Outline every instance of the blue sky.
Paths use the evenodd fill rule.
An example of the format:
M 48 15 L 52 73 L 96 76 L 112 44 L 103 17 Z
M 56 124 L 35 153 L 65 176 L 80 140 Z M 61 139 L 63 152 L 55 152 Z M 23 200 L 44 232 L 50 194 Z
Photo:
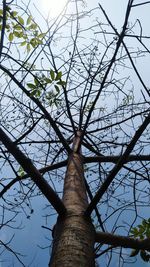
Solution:
M 37 199 L 33 201 L 33 206 L 34 212 L 28 220 L 24 213 L 18 216 L 19 220 L 22 224 L 23 229 L 15 232 L 15 236 L 12 244 L 15 250 L 21 252 L 22 254 L 29 255 L 22 259 L 25 263 L 26 267 L 30 266 L 34 267 L 42 267 L 40 266 L 47 267 L 49 259 L 50 248 L 45 249 L 41 249 L 37 246 L 48 247 L 51 241 L 51 232 L 41 227 L 43 225 L 48 226 L 46 227 L 52 228 L 55 223 L 56 217 L 48 217 L 47 223 L 45 216 L 45 209 L 46 200 L 42 199 Z M 120 0 L 116 0 L 114 6 L 114 1 L 107 1 L 103 0 L 101 2 L 108 12 L 110 16 L 113 20 L 115 24 L 121 25 L 122 20 L 124 19 L 123 14 L 124 14 L 123 10 L 123 6 L 125 6 L 127 2 L 126 0 L 122 1 L 120 6 Z M 20 263 L 8 252 L 6 256 L 5 254 L 1 259 L 6 259 L 6 261 L 0 264 L 0 267 L 4 267 L 13 266 L 10 262 L 14 262 L 13 263 L 15 267 L 20 267 Z M 12 234 L 12 229 L 5 227 L 2 234 L 1 233 L 1 238 L 6 241 L 9 239 Z M 132 265 L 130 264 L 126 264 L 123 266 L 128 267 L 134 266 L 139 267 L 146 267 L 150 266 L 150 264 L 144 263 L 138 256 L 138 261 Z M 149 79 L 148 72 L 149 72 L 148 68 L 146 71 L 143 67 L 143 71 L 146 79 Z M 89 6 L 92 2 L 92 6 L 96 5 L 99 2 L 95 0 L 92 1 L 88 0 Z M 114 260 L 111 267 L 118 267 L 117 263 L 118 262 Z M 51 214 L 51 208 L 46 209 L 47 214 Z M 147 16 L 145 14 L 145 21 Z M 37 0 L 35 3 L 38 4 Z M 145 217 L 147 214 L 145 212 Z

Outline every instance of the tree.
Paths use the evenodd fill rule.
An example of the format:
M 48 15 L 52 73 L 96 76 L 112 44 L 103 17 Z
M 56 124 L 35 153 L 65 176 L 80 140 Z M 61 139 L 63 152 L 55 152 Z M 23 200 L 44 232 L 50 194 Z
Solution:
M 57 212 L 58 216 L 56 223 L 52 231 L 53 241 L 49 266 L 95 266 L 95 259 L 107 254 L 106 265 L 110 266 L 113 253 L 118 253 L 120 265 L 133 258 L 126 257 L 122 248 L 134 249 L 130 256 L 136 256 L 139 252 L 143 260 L 149 261 L 150 239 L 150 220 L 144 213 L 149 205 L 149 178 L 150 156 L 148 147 L 150 138 L 149 129 L 150 116 L 149 109 L 149 102 L 150 92 L 147 79 L 143 65 L 149 57 L 149 41 L 150 35 L 145 33 L 147 29 L 143 15 L 149 8 L 150 1 L 138 3 L 134 0 L 125 1 L 123 8 L 124 14 L 114 27 L 111 11 L 106 11 L 101 4 L 89 10 L 84 1 L 68 1 L 62 13 L 55 19 L 43 18 L 37 6 L 36 11 L 38 15 L 34 17 L 32 13 L 32 1 L 27 4 L 25 0 L 20 4 L 16 1 L 7 2 L 3 0 L 0 12 L 0 23 L 1 37 L 0 41 L 1 99 L 1 126 L 0 130 L 1 152 L 1 193 L 2 203 L 1 229 L 8 227 L 15 228 L 17 219 L 19 220 L 21 210 L 26 213 L 30 210 L 30 218 L 34 211 L 32 207 L 32 199 L 41 196 L 41 202 L 44 196 L 49 206 Z M 5 248 L 16 256 L 21 265 L 25 266 L 20 256 L 11 246 L 12 239 L 6 242 L 1 240 L 2 253 Z M 49 226 L 43 226 L 49 230 Z

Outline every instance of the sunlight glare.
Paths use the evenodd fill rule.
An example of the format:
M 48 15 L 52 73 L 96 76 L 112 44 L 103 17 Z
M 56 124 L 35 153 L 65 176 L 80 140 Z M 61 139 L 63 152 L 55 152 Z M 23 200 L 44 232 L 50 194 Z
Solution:
M 48 15 L 48 13 L 50 17 L 53 18 L 59 15 L 59 14 L 63 9 L 67 1 L 68 0 L 42 0 L 41 2 L 43 11 Z

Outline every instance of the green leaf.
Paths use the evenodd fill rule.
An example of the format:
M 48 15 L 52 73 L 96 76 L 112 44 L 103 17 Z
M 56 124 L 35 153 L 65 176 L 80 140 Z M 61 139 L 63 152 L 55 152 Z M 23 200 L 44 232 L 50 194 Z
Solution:
M 11 14 L 12 17 L 17 17 L 15 16 L 19 13 L 16 11 L 12 11 Z
M 148 262 L 150 260 L 150 256 L 143 250 L 141 250 L 140 253 L 140 255 L 143 260 L 143 261 Z
M 56 85 L 54 85 L 55 88 L 58 95 L 60 92 L 60 90 L 58 86 Z
M 22 167 L 21 165 L 18 171 L 18 175 L 21 177 L 25 175 L 25 172 L 23 168 Z
M 130 234 L 134 234 L 132 235 L 137 236 L 139 232 L 138 231 L 136 227 L 134 228 L 132 228 L 130 232 L 132 233 Z
M 46 77 L 45 76 L 45 81 L 48 85 L 49 82 L 51 85 L 52 81 L 52 80 Z
M 139 225 L 139 234 L 143 234 L 145 230 L 145 226 L 144 228 L 143 225 Z
M 23 37 L 23 32 L 14 31 L 13 33 L 16 37 L 21 38 Z
M 30 15 L 27 20 L 27 25 L 29 25 L 30 24 L 32 20 L 32 16 Z
M 34 78 L 34 82 L 36 86 L 36 88 L 39 84 L 39 82 L 37 78 Z
M 23 34 L 22 38 L 26 40 L 27 38 L 28 40 L 28 38 L 27 34 Z
M 29 43 L 27 45 L 27 53 L 29 53 L 31 49 L 31 47 Z
M 36 95 L 37 91 L 37 89 L 36 89 L 34 90 L 30 93 L 30 95 L 31 97 Z
M 11 9 L 11 7 L 7 5 L 6 6 L 6 11 L 10 11 Z
M 31 83 L 27 83 L 27 86 L 31 89 L 35 89 L 36 87 L 36 85 Z
M 32 38 L 30 41 L 30 43 L 34 49 L 37 45 L 37 39 L 36 38 Z
M 142 225 L 145 227 L 147 227 L 148 223 L 145 219 L 142 221 Z
M 38 97 L 40 97 L 41 93 L 41 90 L 37 90 L 36 95 Z
M 10 42 L 12 42 L 14 38 L 14 36 L 12 32 L 10 33 L 8 38 Z
M 0 16 L 4 15 L 3 14 L 3 10 L 1 8 L 0 10 Z
M 10 28 L 10 25 L 8 24 L 6 24 L 6 26 L 7 32 Z
M 24 42 L 21 42 L 20 46 L 24 46 L 28 43 L 26 41 L 22 41 Z
M 66 82 L 64 81 L 60 81 L 56 83 L 59 85 L 64 86 L 66 85 Z
M 22 17 L 20 16 L 18 16 L 18 20 L 21 25 L 24 25 L 24 21 Z
M 61 79 L 62 75 L 62 72 L 60 72 L 62 71 L 58 72 L 55 79 L 56 81 Z
M 149 227 L 146 231 L 146 233 L 145 233 L 147 238 L 150 238 L 150 229 Z
M 41 38 L 45 37 L 45 33 L 42 33 L 37 36 L 37 37 L 41 39 Z
M 15 24 L 17 25 L 14 25 L 14 29 L 18 30 L 22 30 L 22 28 L 19 24 Z
M 139 252 L 139 250 L 137 249 L 133 249 L 131 252 L 130 257 L 132 257 L 136 256 Z
M 53 70 L 52 69 L 50 71 L 50 75 L 53 82 L 55 79 L 55 74 Z
M 37 24 L 34 23 L 32 24 L 28 27 L 30 31 L 31 30 L 33 29 L 33 30 L 37 28 Z

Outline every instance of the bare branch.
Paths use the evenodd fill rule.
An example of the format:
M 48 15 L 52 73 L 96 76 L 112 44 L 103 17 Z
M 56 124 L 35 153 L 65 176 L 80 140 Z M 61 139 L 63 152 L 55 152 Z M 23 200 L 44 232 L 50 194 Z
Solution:
M 40 173 L 35 167 L 32 163 L 30 159 L 25 156 L 19 149 L 10 139 L 0 127 L 0 138 L 1 142 L 5 145 L 8 150 L 15 158 L 18 162 L 31 178 L 33 181 L 38 187 L 43 194 L 56 210 L 60 215 L 63 215 L 66 211 L 66 210 L 62 202 L 58 196 L 46 181 Z
M 113 245 L 114 247 L 118 247 L 130 248 L 135 249 L 150 250 L 150 238 L 145 239 L 143 240 L 135 239 L 130 237 L 122 236 L 117 235 L 105 232 L 96 232 L 95 239 L 96 242 L 104 244 Z
M 112 170 L 105 181 L 104 182 L 101 187 L 96 194 L 92 201 L 89 205 L 87 209 L 86 214 L 91 214 L 92 211 L 103 195 L 107 190 L 111 182 L 112 182 L 116 175 L 120 170 L 123 166 L 123 165 L 126 161 L 126 160 L 133 149 L 136 143 L 146 128 L 150 122 L 150 113 L 145 119 L 143 123 L 136 132 L 130 143 L 127 148 L 123 155 L 120 158 L 117 163 Z

